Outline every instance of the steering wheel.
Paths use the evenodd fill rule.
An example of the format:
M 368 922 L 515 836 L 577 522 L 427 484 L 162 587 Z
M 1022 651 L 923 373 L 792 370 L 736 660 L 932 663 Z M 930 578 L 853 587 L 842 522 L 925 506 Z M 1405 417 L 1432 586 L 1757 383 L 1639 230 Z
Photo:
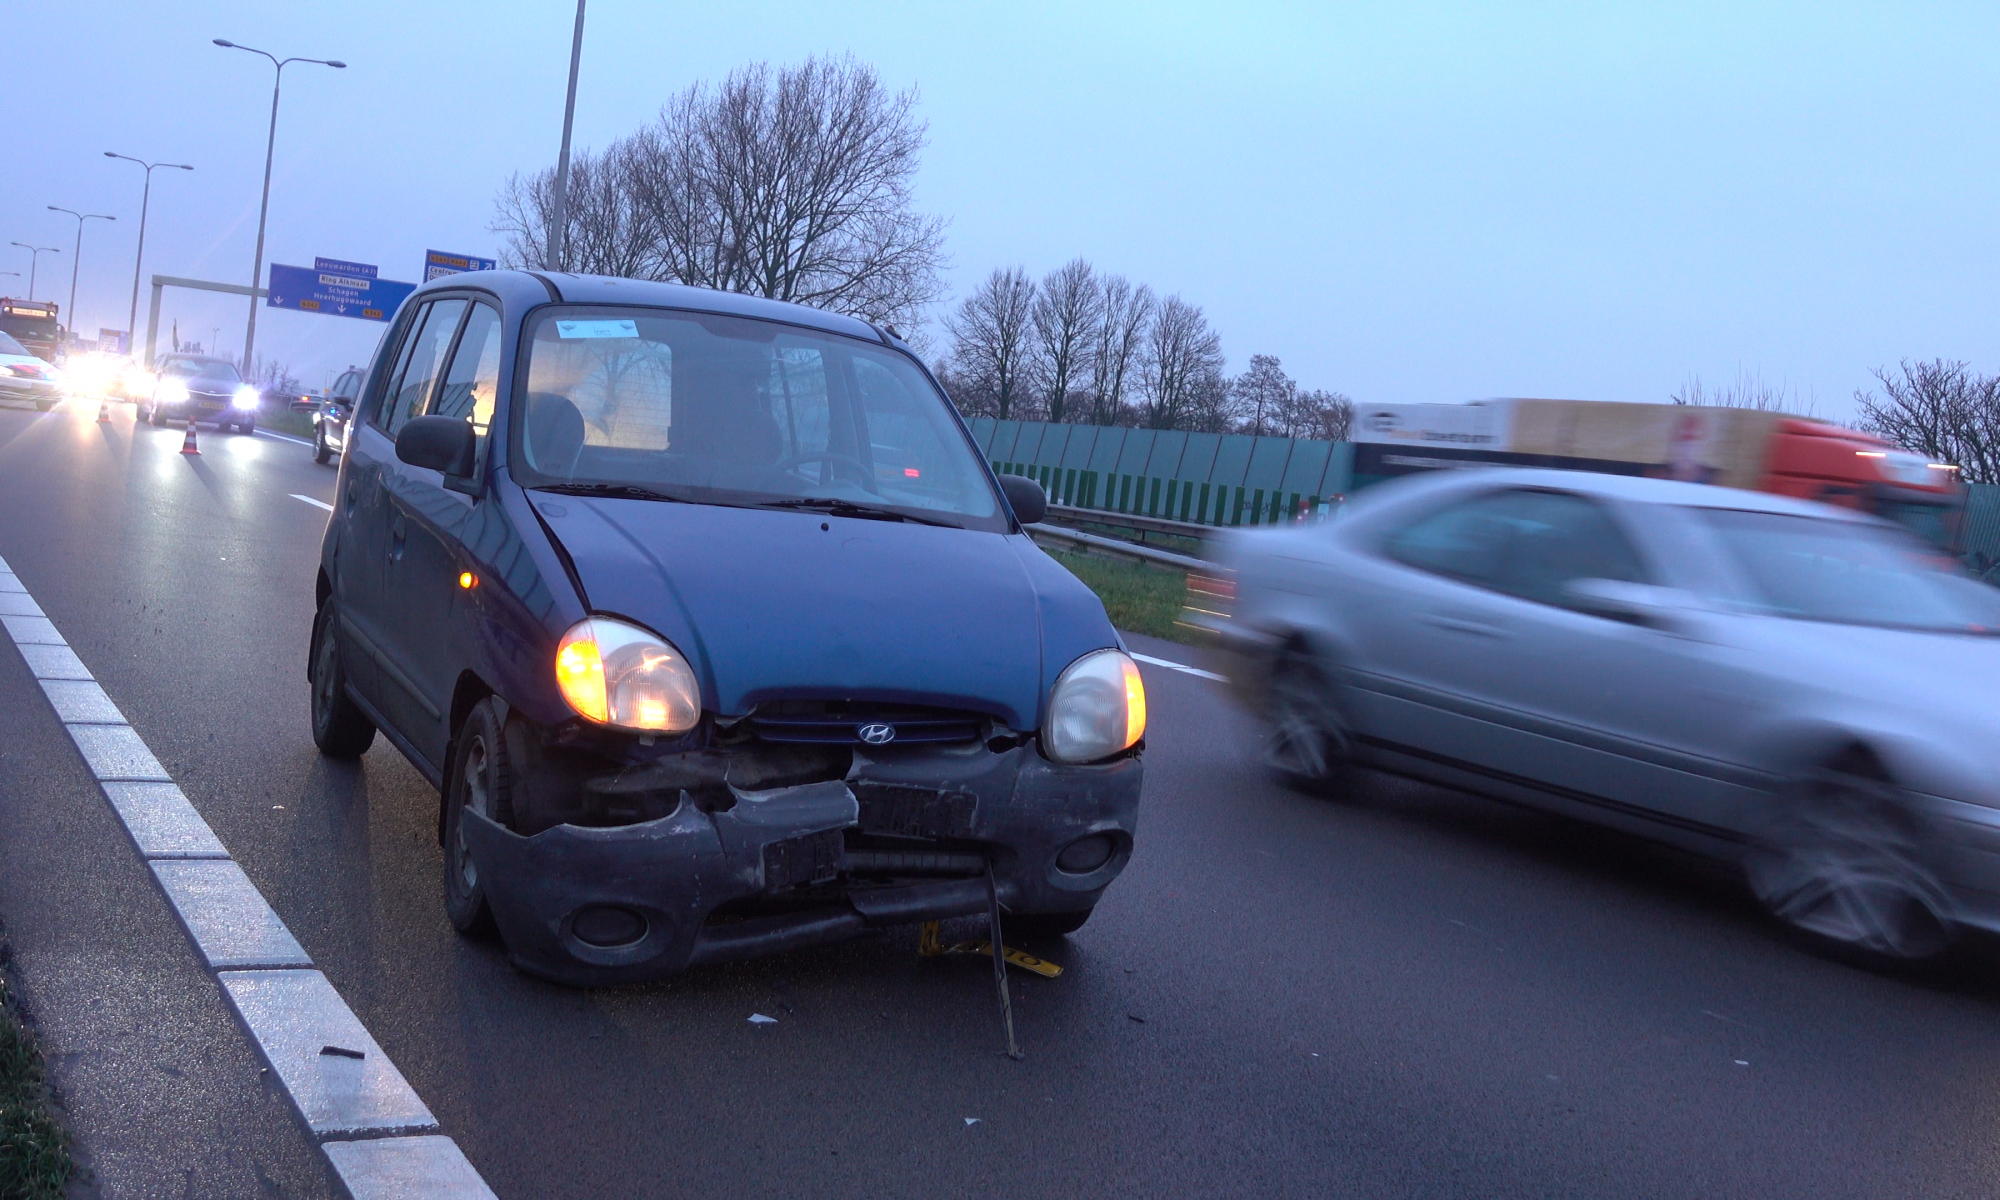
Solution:
M 868 465 L 853 456 L 833 451 L 819 451 L 799 454 L 791 456 L 771 465 L 768 469 L 778 473 L 785 473 L 809 462 L 826 462 L 831 467 L 840 464 L 850 465 L 859 485 L 871 494 L 876 493 Z

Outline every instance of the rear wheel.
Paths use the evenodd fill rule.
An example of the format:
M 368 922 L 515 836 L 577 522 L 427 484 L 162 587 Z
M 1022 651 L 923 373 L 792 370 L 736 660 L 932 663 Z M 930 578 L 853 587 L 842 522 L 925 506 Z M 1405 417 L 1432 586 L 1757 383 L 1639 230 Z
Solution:
M 1281 649 L 1271 668 L 1266 701 L 1267 733 L 1264 750 L 1265 761 L 1289 786 L 1302 790 L 1326 794 L 1345 780 L 1350 761 L 1351 740 L 1337 701 L 1337 687 L 1320 658 L 1303 645 L 1294 643 Z
M 312 691 L 312 733 L 317 746 L 324 755 L 336 758 L 356 758 L 367 750 L 375 737 L 376 728 L 347 694 L 338 636 L 338 613 L 330 597 L 322 606 L 316 625 L 309 683 Z
M 1941 885 L 1922 860 L 1917 824 L 1901 802 L 1896 788 L 1864 764 L 1847 763 L 1813 772 L 1796 787 L 1781 814 L 1744 856 L 1745 878 L 1755 896 L 1768 913 L 1818 944 L 1877 965 L 1914 965 L 1939 957 L 1952 945 L 1955 931 L 1946 914 L 1950 910 Z
M 445 907 L 454 927 L 462 933 L 485 932 L 492 927 L 491 914 L 477 866 L 465 835 L 465 814 L 469 810 L 506 827 L 512 825 L 512 803 L 516 774 L 506 742 L 504 710 L 491 696 L 474 707 L 461 728 L 457 741 L 457 752 L 446 798 L 444 872 Z

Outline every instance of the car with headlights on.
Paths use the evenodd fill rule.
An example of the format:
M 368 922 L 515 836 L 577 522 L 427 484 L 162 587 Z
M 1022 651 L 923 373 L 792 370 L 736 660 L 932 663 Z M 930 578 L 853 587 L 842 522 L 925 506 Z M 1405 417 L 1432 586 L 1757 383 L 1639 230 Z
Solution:
M 1478 469 L 1407 478 L 1366 492 L 1330 523 L 1235 537 L 1221 550 L 1226 577 L 1205 584 L 1194 616 L 1224 648 L 1234 689 L 1265 722 L 1268 763 L 1298 786 L 1339 793 L 1362 764 L 1573 816 L 1712 855 L 1739 866 L 1752 894 L 1772 915 L 1818 943 L 1882 964 L 1939 956 L 1963 929 L 2000 930 L 2000 721 L 1991 698 L 2000 667 L 2000 594 L 1897 526 L 1841 508 L 1718 486 L 1546 470 Z
M 150 393 L 142 405 L 144 416 L 152 425 L 161 426 L 173 419 L 192 423 L 209 422 L 246 434 L 254 433 L 261 399 L 260 391 L 243 380 L 235 364 L 226 359 L 192 354 L 171 354 L 160 359 L 151 375 Z
M 461 931 L 494 924 L 519 968 L 571 984 L 615 983 L 999 907 L 1010 933 L 1056 935 L 1080 928 L 1129 859 L 1136 827 L 1146 706 L 1138 670 L 1096 597 L 1023 533 L 1047 506 L 1032 480 L 994 475 L 929 371 L 898 336 L 861 320 L 765 299 L 634 280 L 492 271 L 430 281 L 401 306 L 360 388 L 323 544 L 308 665 L 313 736 L 325 755 L 358 756 L 379 732 L 439 789 L 445 911 Z
M 0 398 L 31 403 L 38 411 L 49 412 L 63 397 L 63 376 L 58 368 L 34 354 L 7 333 L 0 331 Z
M 325 464 L 341 453 L 345 446 L 348 424 L 366 375 L 360 369 L 350 368 L 339 376 L 315 405 L 311 417 L 313 428 L 313 456 L 316 463 Z

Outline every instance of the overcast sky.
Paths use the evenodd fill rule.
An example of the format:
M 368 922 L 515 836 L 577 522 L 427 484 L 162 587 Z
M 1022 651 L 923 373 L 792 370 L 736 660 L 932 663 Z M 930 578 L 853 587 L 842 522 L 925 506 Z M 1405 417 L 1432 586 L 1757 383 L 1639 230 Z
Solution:
M 1712 385 L 1754 371 L 1843 416 L 1874 366 L 1941 355 L 2000 370 L 1994 344 L 1999 7 L 1989 4 L 1211 4 L 716 4 L 591 0 L 576 123 L 578 145 L 599 146 L 648 120 L 670 93 L 748 62 L 852 51 L 897 88 L 917 87 L 931 140 L 918 185 L 922 206 L 946 217 L 954 294 L 1002 263 L 1042 273 L 1077 255 L 1205 307 L 1236 371 L 1255 353 L 1276 353 L 1299 382 L 1378 402 L 1452 401 L 1507 394 L 1660 401 L 1697 373 Z M 156 171 L 145 271 L 243 283 L 250 271 L 272 73 L 263 59 L 210 45 L 217 36 L 287 54 L 347 60 L 349 69 L 286 68 L 266 261 L 309 264 L 315 255 L 379 264 L 382 277 L 417 280 L 426 248 L 495 255 L 492 195 L 508 173 L 550 164 L 557 149 L 573 6 L 545 3 L 62 3 L 8 5 L 6 87 L 13 134 L 0 178 L 0 270 L 29 270 L 13 240 L 47 245 L 36 295 L 67 303 L 75 223 L 46 204 L 117 215 L 86 229 L 77 297 L 83 331 L 126 324 L 142 172 L 103 151 L 195 164 L 195 173 Z M 294 363 L 312 386 L 373 348 L 379 324 L 264 309 L 258 347 Z M 186 338 L 241 348 L 244 301 L 169 291 L 165 311 Z M 0 275 L 0 292 L 23 294 L 26 281 Z

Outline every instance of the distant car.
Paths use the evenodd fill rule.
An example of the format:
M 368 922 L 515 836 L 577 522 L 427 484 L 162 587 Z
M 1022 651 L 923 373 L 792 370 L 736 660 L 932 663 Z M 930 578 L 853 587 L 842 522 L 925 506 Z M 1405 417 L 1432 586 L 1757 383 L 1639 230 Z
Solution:
M 4 332 L 0 332 L 0 398 L 29 401 L 38 411 L 49 412 L 62 397 L 62 376 L 58 368 L 31 353 L 18 341 Z
M 238 433 L 254 433 L 261 397 L 258 390 L 243 381 L 235 365 L 227 360 L 198 355 L 176 354 L 163 357 L 156 366 L 150 395 L 143 405 L 147 420 L 157 427 L 170 421 L 212 422 L 219 427 L 233 427 Z
M 1830 506 L 1723 487 L 1551 470 L 1448 471 L 1378 486 L 1331 523 L 1236 537 L 1224 549 L 1234 600 L 1190 606 L 1233 655 L 1232 684 L 1267 723 L 1266 759 L 1285 779 L 1312 790 L 1339 790 L 1349 763 L 1385 769 L 1627 830 L 1737 863 L 1766 910 L 1810 937 L 1879 963 L 1936 957 L 1963 927 L 2000 932 L 2000 735 L 1990 688 L 2000 669 L 2000 595 L 1891 523 Z M 1207 593 L 1228 597 L 1228 579 Z
M 318 463 L 325 464 L 342 452 L 346 443 L 347 425 L 365 378 L 363 371 L 351 369 L 341 375 L 318 403 L 312 416 L 313 428 L 313 458 Z

